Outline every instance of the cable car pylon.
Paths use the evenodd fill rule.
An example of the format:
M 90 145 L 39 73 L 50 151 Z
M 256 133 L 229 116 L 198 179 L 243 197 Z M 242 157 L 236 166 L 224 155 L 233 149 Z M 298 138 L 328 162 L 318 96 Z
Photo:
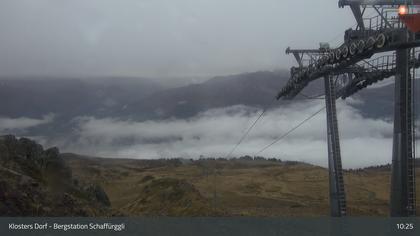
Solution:
M 394 128 L 391 179 L 390 208 L 390 215 L 394 217 L 407 217 L 416 215 L 415 184 L 415 167 L 413 127 L 413 98 L 412 77 L 410 73 L 410 68 L 418 68 L 420 64 L 420 53 L 414 49 L 420 46 L 420 32 L 409 31 L 415 29 L 418 24 L 407 24 L 412 6 L 420 4 L 419 0 L 339 0 L 339 7 L 349 6 L 352 11 L 357 23 L 357 27 L 345 31 L 343 44 L 336 48 L 331 49 L 328 44 L 321 44 L 319 49 L 311 50 L 300 49 L 294 50 L 288 48 L 285 54 L 293 54 L 299 66 L 291 68 L 291 77 L 287 83 L 280 91 L 277 98 L 292 99 L 297 95 L 312 81 L 323 78 L 325 90 L 325 99 L 327 111 L 327 132 L 330 199 L 331 216 L 338 217 L 347 215 L 341 158 L 336 107 L 335 100 L 340 97 L 344 99 L 374 83 L 393 76 L 395 77 Z M 378 54 L 378 53 L 395 52 L 395 54 L 377 57 L 370 61 L 368 59 Z M 378 14 L 374 17 L 365 17 L 367 8 Z

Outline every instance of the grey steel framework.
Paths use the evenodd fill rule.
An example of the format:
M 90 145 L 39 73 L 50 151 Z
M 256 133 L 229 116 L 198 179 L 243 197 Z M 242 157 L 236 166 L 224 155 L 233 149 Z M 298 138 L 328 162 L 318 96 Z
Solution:
M 328 150 L 329 181 L 330 196 L 331 206 L 331 215 L 337 217 L 346 215 L 346 204 L 344 188 L 343 173 L 342 169 L 339 138 L 337 117 L 336 110 L 336 100 L 334 84 L 333 78 L 330 76 L 325 76 L 324 80 L 325 84 L 325 96 L 327 116 L 327 128 Z
M 330 199 L 331 216 L 346 216 L 346 202 L 341 161 L 340 146 L 335 102 L 337 98 L 345 99 L 370 85 L 386 78 L 395 77 L 394 135 L 393 140 L 391 190 L 390 199 L 390 216 L 415 216 L 415 167 L 413 125 L 413 83 L 410 69 L 420 67 L 420 53 L 414 49 L 420 46 L 420 34 L 410 33 L 400 19 L 398 13 L 398 6 L 404 4 L 411 5 L 417 0 L 339 0 L 339 7 L 349 6 L 357 22 L 356 28 L 346 30 L 344 34 L 344 42 L 337 48 L 331 49 L 328 44 L 320 44 L 320 49 L 287 49 L 285 54 L 293 54 L 299 66 L 291 68 L 291 78 L 278 94 L 277 98 L 292 99 L 297 95 L 312 81 L 323 78 L 325 82 L 325 98 L 327 111 L 328 151 Z M 365 16 L 368 10 L 376 14 L 372 17 Z M 377 57 L 368 61 L 373 56 Z

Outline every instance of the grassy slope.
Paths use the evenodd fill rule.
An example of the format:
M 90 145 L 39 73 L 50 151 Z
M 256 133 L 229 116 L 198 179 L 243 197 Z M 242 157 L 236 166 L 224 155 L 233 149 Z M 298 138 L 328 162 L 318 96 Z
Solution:
M 97 182 L 103 186 L 111 201 L 112 207 L 127 215 L 205 216 L 209 215 L 216 216 L 220 215 L 233 216 L 317 216 L 329 214 L 328 190 L 328 177 L 326 169 L 305 164 L 289 164 L 265 161 L 206 161 L 187 163 L 180 165 L 169 164 L 164 161 L 152 161 L 82 158 L 71 155 L 66 155 L 66 159 L 73 171 L 75 177 Z M 346 171 L 345 178 L 349 216 L 388 216 L 389 186 L 390 174 L 388 169 L 369 169 L 360 171 Z M 420 169 L 417 169 L 417 180 L 419 177 Z M 417 196 L 420 196 L 420 191 L 417 187 Z M 418 198 L 418 207 L 420 202 Z

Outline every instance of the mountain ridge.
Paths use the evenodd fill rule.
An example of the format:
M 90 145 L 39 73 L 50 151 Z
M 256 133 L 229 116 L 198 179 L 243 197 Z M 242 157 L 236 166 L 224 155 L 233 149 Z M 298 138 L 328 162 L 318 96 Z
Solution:
M 266 107 L 289 78 L 288 71 L 259 71 L 257 72 L 225 76 L 218 76 L 201 83 L 172 88 L 166 88 L 146 79 L 130 78 L 126 79 L 110 78 L 101 80 L 89 81 L 78 79 L 68 80 L 50 79 L 0 80 L 0 112 L 0 117 L 13 119 L 24 117 L 42 119 L 49 114 L 54 114 L 54 119 L 50 122 L 25 129 L 5 130 L 17 135 L 32 136 L 59 137 L 73 132 L 78 118 L 82 117 L 107 118 L 136 121 L 140 122 L 150 120 L 187 119 L 195 116 L 210 109 L 241 105 L 259 108 Z M 351 103 L 364 117 L 393 120 L 393 83 L 384 86 L 364 90 L 353 96 L 363 102 Z M 318 80 L 309 84 L 302 94 L 309 96 L 323 94 L 323 80 Z M 303 101 L 305 97 L 300 95 L 293 100 L 289 101 L 282 101 L 282 104 Z M 281 103 L 273 103 L 272 108 L 281 108 Z M 4 132 L 0 126 L 0 132 Z

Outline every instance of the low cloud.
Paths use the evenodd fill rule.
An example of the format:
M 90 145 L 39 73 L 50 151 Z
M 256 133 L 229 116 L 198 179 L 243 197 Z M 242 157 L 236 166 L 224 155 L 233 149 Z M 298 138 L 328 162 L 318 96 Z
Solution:
M 48 114 L 39 119 L 29 118 L 25 117 L 13 118 L 4 117 L 0 117 L 0 132 L 22 131 L 26 130 L 26 129 L 45 124 L 52 122 L 54 119 L 54 114 Z
M 58 144 L 64 151 L 68 151 L 97 156 L 124 158 L 164 158 L 181 157 L 185 158 L 214 157 L 225 157 L 260 113 L 259 109 L 243 106 L 235 106 L 227 108 L 210 110 L 188 120 L 174 119 L 159 121 L 149 121 L 141 122 L 108 118 L 100 119 L 93 117 L 80 117 L 76 119 L 78 128 L 75 133 L 76 139 L 71 142 L 63 141 Z M 365 166 L 383 164 L 391 162 L 393 122 L 377 119 L 365 118 L 355 109 L 346 102 L 341 101 L 337 104 L 343 164 L 344 168 L 353 168 Z M 287 160 L 303 161 L 327 167 L 326 119 L 324 110 L 280 142 L 275 144 L 259 155 Z M 296 103 L 291 106 L 286 105 L 269 111 L 231 156 L 254 155 L 265 146 L 278 138 L 303 120 L 323 107 L 324 104 L 322 100 Z M 349 103 L 357 102 L 349 99 Z

